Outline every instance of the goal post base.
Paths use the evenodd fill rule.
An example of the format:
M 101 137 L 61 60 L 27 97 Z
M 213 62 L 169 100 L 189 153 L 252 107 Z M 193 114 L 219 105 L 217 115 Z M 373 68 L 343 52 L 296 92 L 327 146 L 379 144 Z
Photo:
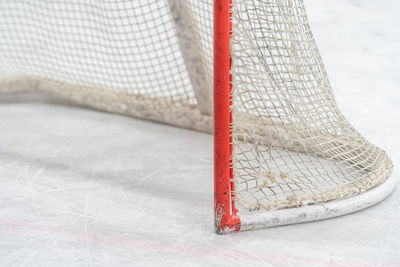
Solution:
M 240 227 L 240 231 L 250 230 L 301 223 L 316 221 L 341 216 L 365 209 L 374 205 L 385 199 L 387 197 L 394 191 L 398 182 L 397 174 L 392 174 L 385 182 L 378 186 L 359 195 L 339 200 L 328 202 L 323 204 L 307 206 L 269 212 L 263 212 L 251 214 L 240 214 L 241 223 Z
M 225 219 L 225 222 L 222 222 L 221 218 L 216 216 L 215 221 L 215 232 L 220 235 L 227 234 L 231 232 L 235 232 L 240 231 L 241 227 L 241 219 L 236 215 L 231 215 L 227 218 L 223 218 Z M 226 217 L 228 216 L 223 216 Z

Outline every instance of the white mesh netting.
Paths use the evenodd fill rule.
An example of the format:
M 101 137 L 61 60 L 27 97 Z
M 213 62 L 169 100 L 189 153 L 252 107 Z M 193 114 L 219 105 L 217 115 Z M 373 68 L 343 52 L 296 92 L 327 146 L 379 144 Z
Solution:
M 79 0 L 61 1 L 0 1 L 0 61 L 1 91 L 34 90 L 48 93 L 98 108 L 195 129 L 211 131 L 211 118 L 200 114 L 197 94 L 192 85 L 187 69 L 206 68 L 211 77 L 212 51 L 212 3 L 208 1 L 193 1 L 192 5 L 182 1 L 162 1 L 158 0 L 136 1 L 117 0 L 113 1 L 83 1 Z M 195 59 L 204 57 L 204 67 L 197 62 L 190 64 L 191 57 L 185 62 L 184 53 L 189 54 L 193 49 L 199 54 Z M 203 91 L 209 95 L 213 82 L 208 78 L 208 88 L 201 88 L 197 92 Z M 199 40 L 191 43 L 192 47 L 185 46 L 188 42 L 184 37 Z M 185 36 L 182 32 L 190 33 Z
M 350 125 L 338 109 L 320 56 L 308 22 L 302 0 L 235 0 L 233 6 L 233 35 L 232 40 L 233 69 L 233 135 L 234 143 L 233 166 L 238 201 L 250 210 L 287 208 L 328 201 L 358 194 L 382 183 L 391 172 L 391 162 L 386 153 L 368 142 Z
M 64 1 L 8 0 L 0 1 L 0 91 L 9 94 L 30 91 L 44 92 L 88 106 L 203 131 L 211 131 L 212 75 L 213 0 L 207 0 L 86 1 L 76 0 Z M 320 56 L 307 20 L 302 0 L 233 0 L 232 68 L 233 84 L 233 166 L 236 200 L 244 207 L 251 211 L 263 209 L 271 210 L 329 201 L 358 194 L 383 183 L 390 173 L 392 165 L 386 153 L 368 142 L 348 123 L 338 109 Z

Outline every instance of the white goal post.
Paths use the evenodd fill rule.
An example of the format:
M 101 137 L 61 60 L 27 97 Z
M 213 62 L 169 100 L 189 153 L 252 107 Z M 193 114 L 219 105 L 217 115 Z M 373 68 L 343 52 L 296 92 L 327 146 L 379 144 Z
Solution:
M 309 25 L 302 0 L 143 0 L 90 1 L 74 0 L 62 1 L 0 0 L 0 96 L 34 92 L 48 95 L 103 110 L 205 132 L 214 132 L 215 230 L 221 233 L 317 220 L 342 215 L 371 206 L 389 195 L 397 181 L 391 176 L 392 162 L 386 153 L 366 140 L 355 130 L 338 109 L 324 66 Z

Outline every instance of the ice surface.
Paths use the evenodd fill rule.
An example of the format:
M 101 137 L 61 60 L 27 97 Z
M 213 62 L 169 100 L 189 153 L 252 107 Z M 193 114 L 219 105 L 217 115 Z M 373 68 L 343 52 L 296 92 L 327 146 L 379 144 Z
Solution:
M 212 136 L 205 134 L 77 107 L 27 101 L 3 101 L 0 105 L 0 260 L 0 266 L 400 266 L 400 189 L 396 190 L 388 199 L 369 209 L 343 217 L 318 222 L 267 229 L 222 236 L 214 235 L 213 227 Z M 393 0 L 378 1 L 370 0 L 306 0 L 309 16 L 340 107 L 346 116 L 366 138 L 386 150 L 393 159 L 396 176 L 400 158 L 400 61 L 400 2 Z

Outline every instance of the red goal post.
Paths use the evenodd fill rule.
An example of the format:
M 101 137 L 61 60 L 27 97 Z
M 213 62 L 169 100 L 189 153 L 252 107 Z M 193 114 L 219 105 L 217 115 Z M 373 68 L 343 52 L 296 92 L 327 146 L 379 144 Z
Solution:
M 231 13 L 232 0 L 215 0 L 214 5 L 214 175 L 215 197 L 214 203 L 215 219 L 215 228 L 217 233 L 221 233 L 240 230 L 240 220 L 238 216 L 233 199 L 233 189 L 232 154 L 232 142 L 231 125 L 232 121 L 231 104 L 231 93 L 232 87 L 231 80 L 231 64 L 230 41 L 232 28 Z

